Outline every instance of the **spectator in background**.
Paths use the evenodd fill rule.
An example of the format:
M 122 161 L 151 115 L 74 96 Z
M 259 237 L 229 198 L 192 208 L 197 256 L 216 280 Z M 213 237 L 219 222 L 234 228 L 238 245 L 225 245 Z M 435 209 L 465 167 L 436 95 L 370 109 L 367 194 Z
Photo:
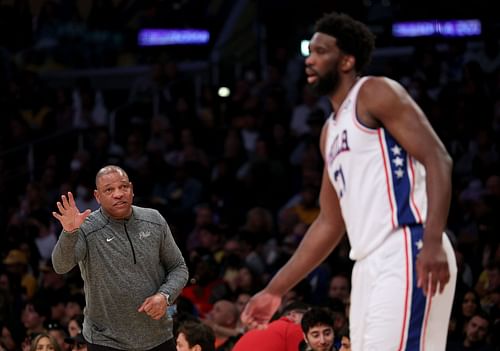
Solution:
M 340 348 L 337 350 L 340 351 L 351 351 L 351 344 L 350 340 L 349 331 L 347 327 L 344 331 L 339 334 L 339 336 L 341 341 Z
M 181 296 L 189 300 L 194 306 L 198 314 L 202 319 L 213 308 L 213 304 L 226 296 L 228 290 L 224 281 L 218 274 L 217 264 L 213 256 L 209 253 L 195 251 L 190 254 L 190 258 L 189 265 L 191 272 L 190 284 L 183 288 Z
M 188 321 L 181 324 L 178 329 L 176 343 L 177 351 L 215 351 L 215 336 L 213 331 L 210 327 L 198 322 Z
M 92 187 L 89 183 L 81 181 L 76 185 L 75 202 L 78 208 L 87 208 L 93 211 L 98 210 L 99 206 L 93 195 Z
M 325 97 L 318 97 L 309 87 L 305 86 L 302 91 L 302 102 L 294 107 L 292 111 L 292 116 L 290 122 L 290 129 L 293 136 L 297 138 L 301 138 L 305 135 L 310 133 L 309 119 L 312 112 L 318 109 L 322 112 L 323 116 L 328 115 L 331 109 L 329 102 Z
M 45 325 L 45 321 L 48 319 L 49 307 L 46 302 L 38 300 L 34 300 L 26 303 L 21 313 L 21 321 L 26 331 L 24 335 L 31 340 L 35 336 L 41 333 L 46 331 Z
M 340 273 L 333 275 L 330 282 L 328 293 L 328 299 L 336 299 L 345 304 L 350 297 L 350 279 L 344 273 Z
M 456 305 L 458 312 L 455 313 L 451 320 L 454 322 L 454 330 L 450 330 L 449 337 L 459 339 L 461 339 L 465 331 L 468 321 L 477 313 L 481 311 L 481 307 L 479 295 L 477 293 L 474 289 L 470 289 L 462 295 L 457 296 L 458 303 Z
M 35 243 L 39 254 L 41 259 L 45 260 L 50 259 L 52 251 L 57 241 L 57 236 L 51 224 L 50 215 L 49 211 L 43 209 L 39 209 L 29 214 L 28 222 L 33 228 L 35 232 Z
M 235 329 L 238 323 L 239 317 L 239 313 L 237 307 L 232 301 L 226 300 L 220 300 L 216 302 L 203 320 L 204 323 L 211 327 L 215 334 L 215 346 L 217 350 L 223 351 L 227 350 L 227 351 L 231 350 L 234 343 L 234 338 L 227 334 L 226 329 Z M 219 331 L 219 327 L 225 328 Z
M 250 330 L 243 334 L 234 346 L 233 351 L 252 351 L 256 350 L 263 351 L 294 351 L 298 350 L 299 345 L 303 338 L 303 334 L 300 325 L 303 316 L 310 306 L 303 302 L 292 302 L 283 308 L 279 316 L 274 320 L 270 322 L 266 329 L 258 329 Z
M 33 351 L 62 351 L 59 345 L 55 339 L 49 334 L 45 332 L 43 332 L 34 337 L 28 349 L 26 350 Z M 23 346 L 23 351 L 25 351 L 25 349 Z
M 68 322 L 68 328 L 67 326 L 69 337 L 74 337 L 82 332 L 83 326 L 84 316 L 83 314 L 79 314 L 72 317 L 70 318 Z
M 300 221 L 308 225 L 311 225 L 317 217 L 319 215 L 320 211 L 318 200 L 319 189 L 317 187 L 305 185 L 300 192 L 300 196 L 297 202 L 290 207 L 297 215 Z
M 475 289 L 479 295 L 481 299 L 481 305 L 486 309 L 490 303 L 490 299 L 489 295 L 494 291 L 500 287 L 500 261 L 496 262 L 489 263 L 485 269 L 481 273 L 476 284 Z
M 289 161 L 293 166 L 312 166 L 317 168 L 321 163 L 321 154 L 319 146 L 319 141 L 323 124 L 325 120 L 325 116 L 323 110 L 313 110 L 310 114 L 307 120 L 307 123 L 309 127 L 309 132 L 303 135 L 291 153 Z
M 46 329 L 48 334 L 53 337 L 60 347 L 61 351 L 69 351 L 70 349 L 70 345 L 68 345 L 65 341 L 68 336 L 67 332 L 63 326 L 56 322 L 53 322 L 46 324 Z
M 73 127 L 80 129 L 85 129 L 106 126 L 108 122 L 108 112 L 104 102 L 103 94 L 99 89 L 95 89 L 88 78 L 79 78 L 77 81 L 76 87 L 73 91 L 72 96 L 74 116 L 73 117 Z
M 304 340 L 301 344 L 300 350 L 315 351 L 334 351 L 334 339 L 335 335 L 333 327 L 334 319 L 331 311 L 325 308 L 313 307 L 304 314 L 301 321 L 301 326 L 304 337 Z
M 65 342 L 70 345 L 70 350 L 73 351 L 87 351 L 88 347 L 87 343 L 85 339 L 81 333 L 80 333 L 76 335 L 65 339 Z
M 79 292 L 70 293 L 67 297 L 65 311 L 66 318 L 68 322 L 82 315 L 83 315 L 83 311 L 86 303 L 84 294 Z
M 14 249 L 9 251 L 8 255 L 4 258 L 3 262 L 5 265 L 7 272 L 12 275 L 12 279 L 17 279 L 20 283 L 21 287 L 23 288 L 26 299 L 30 299 L 34 297 L 37 289 L 37 283 L 36 279 L 33 274 L 29 271 L 27 255 L 22 251 L 18 249 Z
M 7 324 L 4 324 L 4 322 L 0 321 L 0 350 L 4 347 L 4 351 L 13 351 L 17 350 L 17 345 L 12 333 L 11 330 Z
M 465 326 L 465 332 L 461 340 L 449 343 L 446 349 L 448 351 L 491 351 L 491 349 L 487 342 L 489 335 L 491 326 L 491 322 L 488 315 L 482 312 L 478 312 L 472 316 Z
M 189 252 L 196 248 L 200 247 L 200 232 L 203 227 L 210 224 L 214 224 L 214 212 L 210 205 L 205 203 L 201 203 L 195 207 L 195 217 L 194 226 L 188 236 L 186 242 L 186 250 Z

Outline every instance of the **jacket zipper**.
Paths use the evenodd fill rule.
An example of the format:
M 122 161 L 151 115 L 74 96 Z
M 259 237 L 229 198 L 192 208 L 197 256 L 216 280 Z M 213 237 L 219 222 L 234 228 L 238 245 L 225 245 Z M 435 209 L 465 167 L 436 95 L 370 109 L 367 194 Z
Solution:
M 131 240 L 127 230 L 126 224 L 124 222 L 124 227 L 126 235 L 130 244 L 133 256 L 133 260 L 134 264 L 138 263 L 136 261 L 136 257 L 134 247 Z

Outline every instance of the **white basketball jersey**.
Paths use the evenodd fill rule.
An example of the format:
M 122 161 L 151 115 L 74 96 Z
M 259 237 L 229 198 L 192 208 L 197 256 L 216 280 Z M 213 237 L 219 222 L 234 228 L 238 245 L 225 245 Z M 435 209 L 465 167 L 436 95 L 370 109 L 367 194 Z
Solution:
M 356 110 L 358 92 L 362 85 L 370 77 L 364 77 L 355 84 L 336 113 L 331 115 L 328 120 L 325 153 L 325 160 L 330 179 L 337 193 L 351 246 L 350 258 L 354 260 L 363 258 L 379 246 L 395 229 L 403 226 L 424 223 L 427 210 L 424 167 L 404 150 L 385 128 L 370 129 L 360 123 L 357 117 Z

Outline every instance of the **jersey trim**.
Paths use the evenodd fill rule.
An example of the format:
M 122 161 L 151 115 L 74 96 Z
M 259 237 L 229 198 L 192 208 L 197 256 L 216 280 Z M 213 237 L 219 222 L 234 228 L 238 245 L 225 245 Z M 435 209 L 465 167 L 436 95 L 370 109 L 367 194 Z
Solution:
M 397 226 L 397 219 L 395 215 L 395 210 L 394 206 L 395 200 L 393 197 L 393 193 L 391 187 L 391 177 L 389 173 L 390 165 L 388 165 L 387 152 L 386 148 L 387 146 L 384 141 L 384 130 L 379 128 L 378 133 L 378 137 L 381 150 L 382 157 L 384 168 L 386 182 L 386 186 L 388 197 L 389 203 L 391 210 L 391 223 L 394 230 Z
M 391 220 L 394 229 L 401 226 L 418 224 L 422 223 L 422 217 L 414 199 L 415 183 L 415 175 L 412 158 L 383 127 L 378 131 L 382 154 L 391 210 Z
M 423 290 L 417 286 L 417 280 L 416 261 L 423 244 L 423 225 L 410 226 L 412 227 L 405 226 L 404 229 L 405 236 L 410 238 L 409 243 L 412 246 L 407 250 L 411 250 L 411 262 L 412 267 L 411 290 L 411 304 L 409 308 L 410 317 L 408 327 L 408 334 L 406 342 L 406 347 L 401 350 L 410 351 L 422 351 L 425 344 L 426 328 L 428 323 L 428 319 L 431 306 L 431 301 L 423 294 Z
M 418 221 L 418 223 L 423 223 L 421 212 L 418 207 L 415 201 L 415 183 L 414 158 L 410 156 L 408 156 L 409 176 L 410 174 L 411 184 L 411 190 L 410 199 L 411 203 L 410 204 L 413 212 Z
M 410 293 L 410 258 L 411 254 L 409 252 L 410 249 L 408 243 L 408 238 L 409 236 L 406 229 L 404 226 L 403 230 L 405 250 L 405 264 L 406 282 L 404 298 L 404 310 L 402 327 L 401 334 L 400 343 L 397 351 L 402 351 L 405 344 L 405 340 L 407 335 L 408 314 L 409 310 L 408 306 L 410 305 L 409 299 Z

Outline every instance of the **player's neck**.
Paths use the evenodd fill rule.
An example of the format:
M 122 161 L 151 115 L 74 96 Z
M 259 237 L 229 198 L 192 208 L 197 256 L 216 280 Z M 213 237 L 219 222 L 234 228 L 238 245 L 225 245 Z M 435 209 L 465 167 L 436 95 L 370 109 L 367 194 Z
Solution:
M 351 90 L 360 78 L 359 76 L 354 76 L 352 77 L 346 77 L 339 82 L 339 85 L 333 94 L 331 95 L 330 100 L 334 111 L 338 111 L 343 102 Z

